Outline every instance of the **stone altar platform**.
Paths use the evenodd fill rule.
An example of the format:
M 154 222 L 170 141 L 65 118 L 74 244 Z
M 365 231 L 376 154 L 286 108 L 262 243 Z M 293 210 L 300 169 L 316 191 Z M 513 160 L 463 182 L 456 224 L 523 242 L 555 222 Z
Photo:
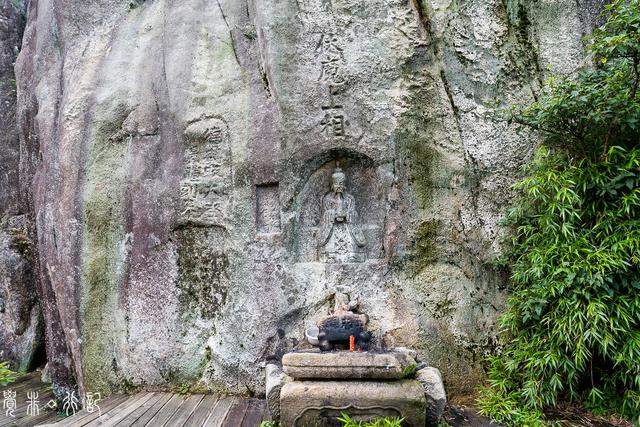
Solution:
M 374 352 L 351 352 L 347 351 L 321 352 L 312 350 L 288 353 L 282 358 L 282 367 L 274 364 L 267 366 L 267 401 L 272 417 L 280 420 L 281 426 L 339 426 L 337 419 L 342 413 L 346 413 L 356 421 L 365 421 L 383 417 L 403 417 L 405 425 L 416 426 L 434 425 L 444 410 L 446 398 L 440 374 L 437 369 L 428 367 L 418 370 L 418 363 L 408 351 Z

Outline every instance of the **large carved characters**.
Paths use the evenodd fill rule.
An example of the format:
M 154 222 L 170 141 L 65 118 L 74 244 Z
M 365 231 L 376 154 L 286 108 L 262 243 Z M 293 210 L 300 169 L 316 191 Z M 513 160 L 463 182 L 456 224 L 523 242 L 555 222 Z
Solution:
M 187 146 L 185 153 L 185 173 L 180 187 L 182 206 L 179 223 L 183 225 L 189 224 L 201 226 L 225 226 L 230 200 L 230 188 L 232 183 L 231 160 L 227 127 L 223 120 L 214 118 L 193 122 L 186 130 Z

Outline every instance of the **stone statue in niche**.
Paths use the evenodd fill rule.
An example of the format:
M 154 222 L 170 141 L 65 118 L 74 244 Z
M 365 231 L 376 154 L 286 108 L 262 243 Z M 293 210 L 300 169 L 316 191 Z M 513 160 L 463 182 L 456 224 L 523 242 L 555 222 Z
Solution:
M 319 248 L 321 261 L 335 263 L 361 261 L 362 250 L 366 243 L 365 237 L 358 223 L 358 215 L 356 209 L 354 196 L 346 192 L 346 176 L 338 166 L 332 175 L 331 191 L 324 196 L 322 202 L 322 214 L 319 226 Z

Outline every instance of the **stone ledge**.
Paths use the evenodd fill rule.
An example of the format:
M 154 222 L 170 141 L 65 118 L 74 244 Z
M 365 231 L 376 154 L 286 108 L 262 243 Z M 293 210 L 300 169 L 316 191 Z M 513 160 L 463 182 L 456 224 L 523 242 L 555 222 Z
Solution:
M 285 354 L 282 359 L 283 371 L 288 375 L 296 379 L 369 379 L 392 380 L 402 379 L 407 368 L 415 364 L 414 359 L 409 354 L 392 352 L 384 353 L 354 352 L 333 352 L 329 353 L 309 352 L 296 352 Z

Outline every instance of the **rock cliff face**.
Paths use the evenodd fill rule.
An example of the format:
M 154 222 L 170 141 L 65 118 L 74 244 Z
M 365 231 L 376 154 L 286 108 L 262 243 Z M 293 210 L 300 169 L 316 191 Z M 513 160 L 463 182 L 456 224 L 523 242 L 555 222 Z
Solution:
M 16 81 L 14 73 L 14 64 L 19 51 L 24 23 L 24 5 L 20 2 L 1 0 L 0 5 L 0 201 L 0 326 L 0 361 L 9 361 L 14 369 L 29 369 L 43 342 L 41 311 L 37 303 L 35 278 L 33 272 L 33 249 L 29 235 L 29 214 L 28 199 L 21 193 L 20 147 L 16 123 Z
M 43 304 L 50 366 L 55 385 L 101 392 L 134 386 L 194 384 L 239 393 L 264 391 L 262 364 L 301 343 L 305 328 L 328 312 L 338 291 L 358 299 L 380 344 L 415 348 L 424 360 L 441 370 L 451 395 L 470 393 L 482 376 L 481 355 L 494 345 L 495 320 L 503 304 L 506 275 L 487 264 L 499 252 L 497 223 L 510 196 L 509 187 L 535 144 L 492 116 L 495 105 L 532 100 L 548 72 L 572 72 L 583 58 L 582 36 L 591 31 L 598 3 L 570 0 L 366 0 L 32 0 L 16 72 L 18 85 L 18 124 L 25 185 L 37 255 L 35 264 Z M 342 197 L 330 189 L 337 166 L 347 179 Z

